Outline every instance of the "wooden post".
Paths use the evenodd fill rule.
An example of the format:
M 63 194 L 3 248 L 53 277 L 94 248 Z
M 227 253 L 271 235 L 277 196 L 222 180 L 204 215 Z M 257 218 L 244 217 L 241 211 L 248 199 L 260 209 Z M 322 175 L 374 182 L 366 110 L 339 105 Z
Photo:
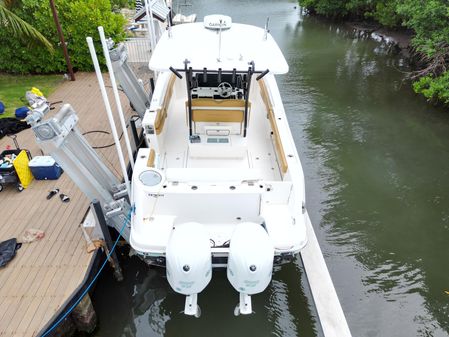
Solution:
M 62 47 L 68 70 L 69 76 L 70 74 L 71 81 L 75 81 L 75 77 L 70 59 L 62 30 L 59 20 L 57 11 L 54 2 L 54 0 L 49 0 L 55 24 L 57 29 L 60 42 Z
M 81 301 L 80 301 L 71 314 L 74 324 L 79 331 L 90 333 L 94 331 L 96 327 L 97 317 L 89 294 L 86 294 Z

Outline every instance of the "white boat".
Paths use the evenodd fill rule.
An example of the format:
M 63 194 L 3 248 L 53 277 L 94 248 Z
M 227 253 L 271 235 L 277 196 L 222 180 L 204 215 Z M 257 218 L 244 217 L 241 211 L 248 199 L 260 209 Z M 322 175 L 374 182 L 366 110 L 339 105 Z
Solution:
M 172 20 L 173 24 L 176 25 L 187 23 L 192 23 L 196 21 L 196 14 L 192 14 L 187 16 L 179 13 L 175 15 Z
M 307 244 L 304 178 L 300 161 L 288 123 L 274 75 L 288 73 L 288 65 L 280 49 L 267 29 L 232 22 L 230 17 L 218 15 L 204 17 L 204 22 L 184 24 L 172 27 L 163 34 L 154 51 L 148 67 L 158 74 L 150 106 L 142 120 L 147 147 L 139 150 L 133 171 L 131 203 L 135 206 L 132 217 L 130 243 L 134 250 L 150 264 L 166 267 L 168 281 L 175 291 L 186 296 L 185 314 L 198 316 L 197 295 L 207 286 L 212 276 L 212 267 L 227 268 L 227 277 L 241 297 L 235 313 L 248 314 L 252 313 L 251 296 L 264 291 L 270 282 L 274 266 L 290 262 Z

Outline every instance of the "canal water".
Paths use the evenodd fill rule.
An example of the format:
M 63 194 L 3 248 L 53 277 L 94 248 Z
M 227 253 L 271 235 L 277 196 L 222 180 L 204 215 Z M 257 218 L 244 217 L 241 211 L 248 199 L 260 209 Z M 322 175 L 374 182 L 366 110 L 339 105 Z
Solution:
M 271 32 L 284 52 L 290 67 L 289 74 L 277 77 L 291 127 L 305 171 L 308 209 L 349 324 L 354 337 L 374 337 L 449 336 L 449 288 L 449 113 L 430 106 L 421 98 L 414 95 L 408 83 L 404 82 L 404 72 L 408 70 L 402 56 L 388 54 L 386 46 L 379 42 L 358 39 L 344 26 L 324 22 L 302 15 L 295 2 L 266 0 L 192 0 L 192 7 L 180 7 L 185 14 L 196 12 L 200 21 L 205 14 L 220 13 L 230 15 L 234 21 L 263 26 L 269 15 Z M 182 315 L 184 298 L 174 293 L 167 284 L 163 271 L 148 269 L 135 257 L 124 262 L 125 282 L 117 284 L 108 272 L 103 274 L 96 288 L 94 299 L 100 325 L 94 335 L 98 337 L 160 336 L 200 337 L 205 336 L 318 336 L 319 332 L 302 270 L 298 261 L 274 273 L 272 285 L 264 293 L 253 297 L 254 315 L 246 317 L 233 317 L 233 310 L 238 300 L 237 294 L 227 281 L 225 272 L 214 272 L 213 281 L 198 298 L 203 314 L 199 320 Z

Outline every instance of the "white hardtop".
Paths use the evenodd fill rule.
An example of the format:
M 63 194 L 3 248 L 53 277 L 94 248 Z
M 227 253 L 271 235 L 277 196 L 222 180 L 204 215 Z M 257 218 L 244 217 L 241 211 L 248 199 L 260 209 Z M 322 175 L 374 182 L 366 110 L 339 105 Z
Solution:
M 220 42 L 220 29 L 209 29 L 205 27 L 203 22 L 198 22 L 171 27 L 171 34 L 168 30 L 163 34 L 156 47 L 149 63 L 150 69 L 157 71 L 165 71 L 172 67 L 176 69 L 184 69 L 184 63 L 186 59 L 191 62 L 187 65 L 195 70 L 206 68 L 210 70 L 231 70 L 244 71 L 248 70 L 249 62 L 254 61 L 256 71 L 262 71 L 269 69 L 271 73 L 278 74 L 288 73 L 288 65 L 280 49 L 272 36 L 263 29 L 255 26 L 234 23 L 227 29 L 221 29 L 221 48 L 219 48 Z

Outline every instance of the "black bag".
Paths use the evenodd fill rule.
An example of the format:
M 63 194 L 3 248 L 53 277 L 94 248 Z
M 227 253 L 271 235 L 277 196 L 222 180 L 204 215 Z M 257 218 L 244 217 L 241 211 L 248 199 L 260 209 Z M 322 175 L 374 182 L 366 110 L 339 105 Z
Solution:
M 14 238 L 1 242 L 0 245 L 0 267 L 2 267 L 6 266 L 8 262 L 12 260 L 16 254 L 16 251 L 20 248 L 22 244 L 17 242 L 16 238 Z
M 16 118 L 1 118 L 0 121 L 0 139 L 4 137 L 6 135 L 14 134 L 18 133 L 23 130 L 32 127 L 26 123 L 27 122 L 17 120 Z

